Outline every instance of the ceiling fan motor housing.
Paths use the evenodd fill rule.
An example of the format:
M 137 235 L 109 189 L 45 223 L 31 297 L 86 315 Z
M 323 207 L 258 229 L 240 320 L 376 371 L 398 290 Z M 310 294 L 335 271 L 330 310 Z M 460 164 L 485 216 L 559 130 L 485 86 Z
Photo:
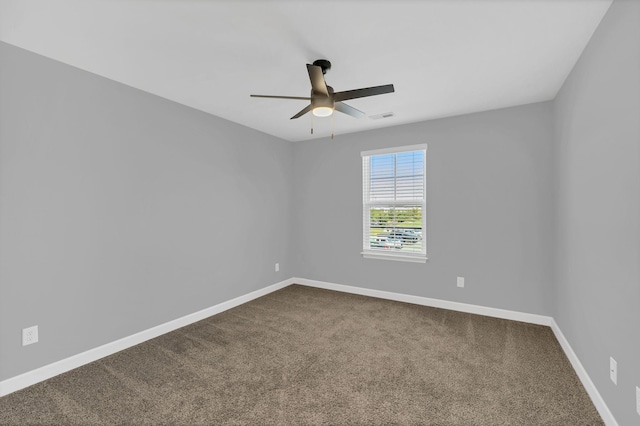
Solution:
M 323 107 L 334 109 L 334 91 L 331 86 L 327 86 L 327 91 L 328 89 L 329 96 L 327 96 L 322 93 L 316 92 L 312 90 L 311 93 L 311 103 L 312 109 Z

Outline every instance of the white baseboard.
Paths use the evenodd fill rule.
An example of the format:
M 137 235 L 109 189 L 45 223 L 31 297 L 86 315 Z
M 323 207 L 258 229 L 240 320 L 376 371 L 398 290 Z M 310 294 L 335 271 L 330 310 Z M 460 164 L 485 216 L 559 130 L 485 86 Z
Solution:
M 550 326 L 553 320 L 552 317 L 488 307 L 417 296 L 385 291 L 364 288 L 332 283 L 301 278 L 293 278 L 291 282 L 307 286 L 320 288 L 355 294 L 421 305 L 468 313 L 535 324 Z
M 11 378 L 0 382 L 0 397 L 71 370 L 164 334 L 240 305 L 272 292 L 288 286 L 294 282 L 291 278 L 230 300 L 168 322 L 86 351 Z
M 301 278 L 291 278 L 280 282 L 185 316 L 151 328 L 121 339 L 5 380 L 0 382 L 0 396 L 3 396 L 125 349 L 227 310 L 293 284 L 297 284 L 313 287 L 427 306 L 547 326 L 551 328 L 599 413 L 607 426 L 618 426 L 618 424 L 567 340 L 552 317 L 430 298 L 332 283 Z
M 603 420 L 607 426 L 618 426 L 617 422 L 583 366 L 556 322 L 552 318 L 551 328 L 575 371 L 582 383 Z

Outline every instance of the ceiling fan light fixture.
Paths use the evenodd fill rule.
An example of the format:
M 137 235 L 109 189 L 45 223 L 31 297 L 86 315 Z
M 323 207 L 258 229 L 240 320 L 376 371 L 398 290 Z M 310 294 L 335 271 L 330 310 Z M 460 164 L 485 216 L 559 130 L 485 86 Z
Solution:
M 317 116 L 318 117 L 326 117 L 332 115 L 334 110 L 333 108 L 324 106 L 318 106 L 320 107 L 315 107 L 312 111 L 313 115 Z

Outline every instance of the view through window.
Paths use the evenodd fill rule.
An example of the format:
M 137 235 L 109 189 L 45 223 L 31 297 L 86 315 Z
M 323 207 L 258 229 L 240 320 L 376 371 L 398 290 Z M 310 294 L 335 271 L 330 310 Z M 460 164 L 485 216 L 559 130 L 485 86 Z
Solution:
M 426 144 L 416 146 L 363 152 L 363 220 L 364 224 L 363 241 L 364 255 L 404 258 L 426 259 L 425 213 L 426 209 L 425 184 L 426 156 Z

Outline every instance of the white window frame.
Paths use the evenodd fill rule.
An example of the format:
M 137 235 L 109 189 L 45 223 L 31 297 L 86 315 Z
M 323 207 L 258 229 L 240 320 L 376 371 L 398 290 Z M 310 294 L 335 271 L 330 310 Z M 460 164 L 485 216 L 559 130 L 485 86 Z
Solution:
M 362 162 L 363 192 L 363 249 L 362 253 L 363 258 L 374 259 L 392 260 L 410 262 L 424 263 L 428 260 L 427 255 L 427 243 L 426 220 L 427 214 L 426 207 L 426 176 L 427 144 L 419 144 L 417 145 L 405 146 L 365 151 L 361 152 Z M 370 209 L 372 205 L 381 205 L 380 202 L 373 202 L 369 199 L 370 171 L 369 161 L 372 156 L 388 154 L 394 154 L 413 151 L 424 151 L 423 172 L 423 186 L 424 190 L 421 202 L 422 214 L 422 252 L 418 253 L 405 252 L 403 253 L 397 253 L 371 249 L 369 245 L 370 237 Z M 384 202 L 382 205 L 402 205 L 406 202 L 397 201 L 395 202 Z

